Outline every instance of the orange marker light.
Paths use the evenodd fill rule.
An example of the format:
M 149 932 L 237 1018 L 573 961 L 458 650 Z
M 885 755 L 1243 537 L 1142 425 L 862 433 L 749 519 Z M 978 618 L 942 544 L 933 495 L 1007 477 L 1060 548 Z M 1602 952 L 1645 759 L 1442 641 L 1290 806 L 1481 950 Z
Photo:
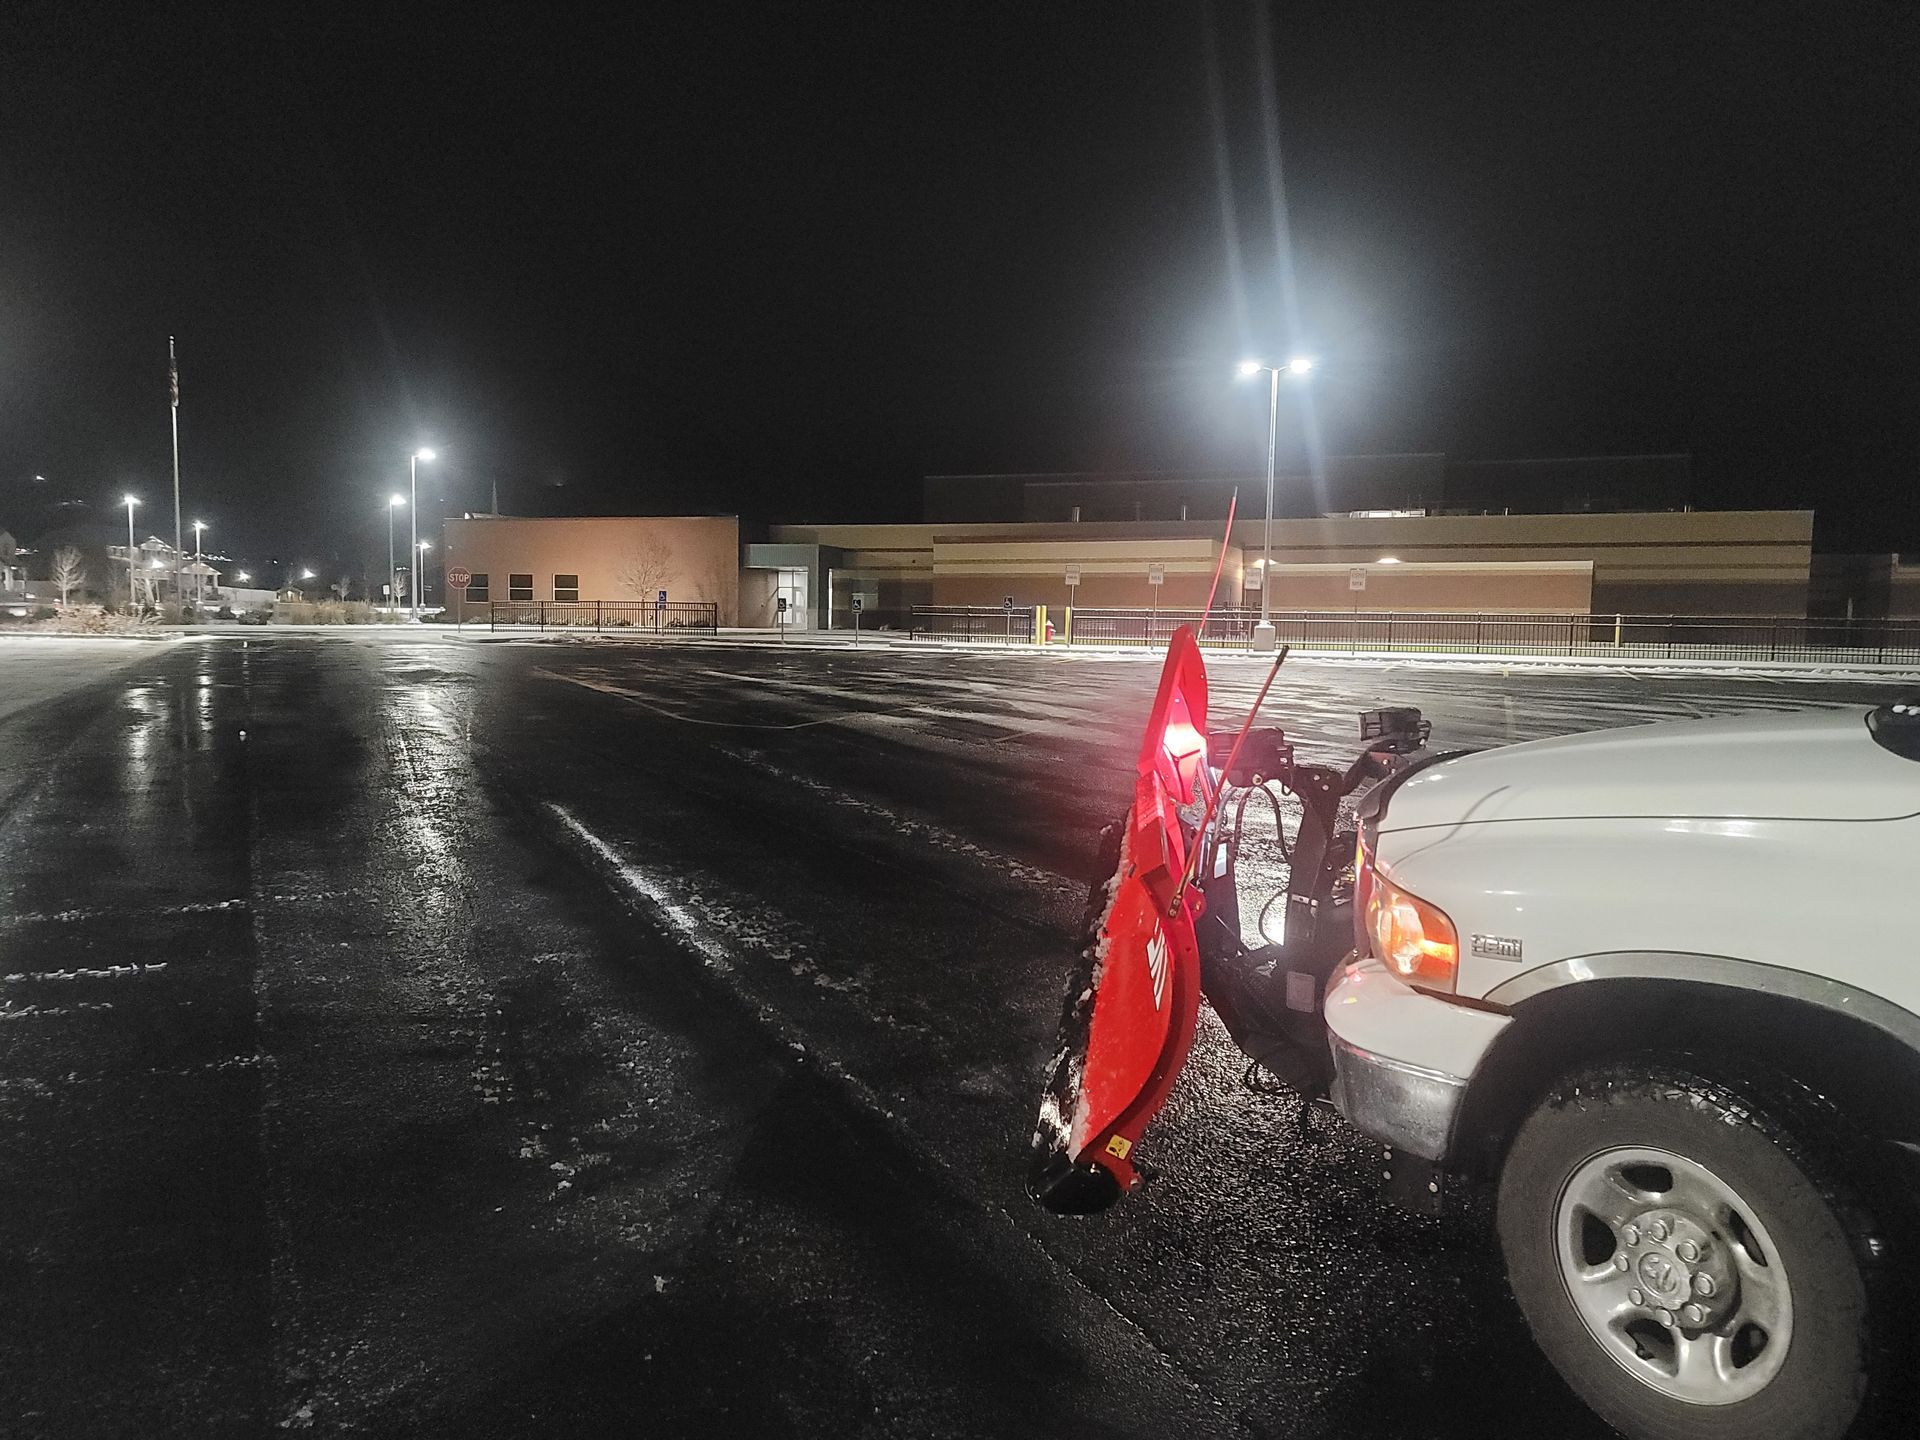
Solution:
M 1366 903 L 1367 931 L 1375 957 L 1401 978 L 1429 988 L 1453 989 L 1458 965 L 1457 931 L 1448 917 L 1436 907 L 1393 884 L 1376 870 Z

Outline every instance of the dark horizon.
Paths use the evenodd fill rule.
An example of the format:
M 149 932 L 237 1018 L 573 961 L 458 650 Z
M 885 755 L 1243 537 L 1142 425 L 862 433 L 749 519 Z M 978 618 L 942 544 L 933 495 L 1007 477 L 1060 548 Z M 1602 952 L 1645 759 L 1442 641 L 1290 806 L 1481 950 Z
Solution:
M 1919 295 L 1910 168 L 1917 22 L 1900 6 L 1623 7 L 1603 13 L 1348 6 L 1217 6 L 1115 16 L 1068 9 L 770 11 L 746 7 L 597 23 L 476 9 L 453 31 L 424 16 L 26 7 L 0 65 L 8 125 L 0 293 L 11 323 L 0 357 L 0 527 L 60 497 L 105 507 L 130 487 L 146 499 L 141 526 L 169 536 L 166 344 L 180 338 L 184 518 L 210 521 L 212 547 L 256 563 L 278 554 L 353 555 L 377 544 L 415 444 L 446 455 L 421 473 L 423 511 L 507 508 L 738 512 L 751 519 L 914 519 L 923 474 L 976 471 L 1258 469 L 1266 395 L 1232 373 L 1244 352 L 1315 354 L 1312 417 L 1286 412 L 1287 465 L 1301 466 L 1309 427 L 1327 452 L 1442 451 L 1459 461 L 1684 451 L 1699 506 L 1812 506 L 1825 549 L 1920 549 L 1920 398 L 1905 337 Z M 1278 249 L 1264 133 L 1271 113 L 1283 145 L 1293 304 Z

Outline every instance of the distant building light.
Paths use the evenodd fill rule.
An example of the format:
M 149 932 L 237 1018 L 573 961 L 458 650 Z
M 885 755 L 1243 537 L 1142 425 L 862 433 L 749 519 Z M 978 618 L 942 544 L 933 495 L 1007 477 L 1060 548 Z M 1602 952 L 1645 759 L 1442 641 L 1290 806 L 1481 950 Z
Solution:
M 1362 518 L 1366 519 L 1387 518 L 1424 518 L 1428 512 L 1423 509 L 1378 509 L 1344 512 L 1344 518 Z

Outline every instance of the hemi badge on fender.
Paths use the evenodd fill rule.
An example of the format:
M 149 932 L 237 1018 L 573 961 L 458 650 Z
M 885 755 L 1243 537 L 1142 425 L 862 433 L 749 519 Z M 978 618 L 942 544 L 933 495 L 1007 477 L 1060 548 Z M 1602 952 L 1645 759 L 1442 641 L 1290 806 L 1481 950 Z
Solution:
M 1522 956 L 1522 942 L 1518 938 L 1473 934 L 1470 939 L 1470 952 L 1477 957 L 1504 960 L 1520 960 Z

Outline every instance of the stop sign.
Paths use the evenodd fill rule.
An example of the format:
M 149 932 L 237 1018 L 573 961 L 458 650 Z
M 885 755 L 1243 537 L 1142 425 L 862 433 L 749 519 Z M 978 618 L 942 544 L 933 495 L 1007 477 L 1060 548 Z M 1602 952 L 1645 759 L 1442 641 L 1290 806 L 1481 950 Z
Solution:
M 468 568 L 455 566 L 449 569 L 446 576 L 448 585 L 452 588 L 464 590 L 469 586 L 472 576 Z

